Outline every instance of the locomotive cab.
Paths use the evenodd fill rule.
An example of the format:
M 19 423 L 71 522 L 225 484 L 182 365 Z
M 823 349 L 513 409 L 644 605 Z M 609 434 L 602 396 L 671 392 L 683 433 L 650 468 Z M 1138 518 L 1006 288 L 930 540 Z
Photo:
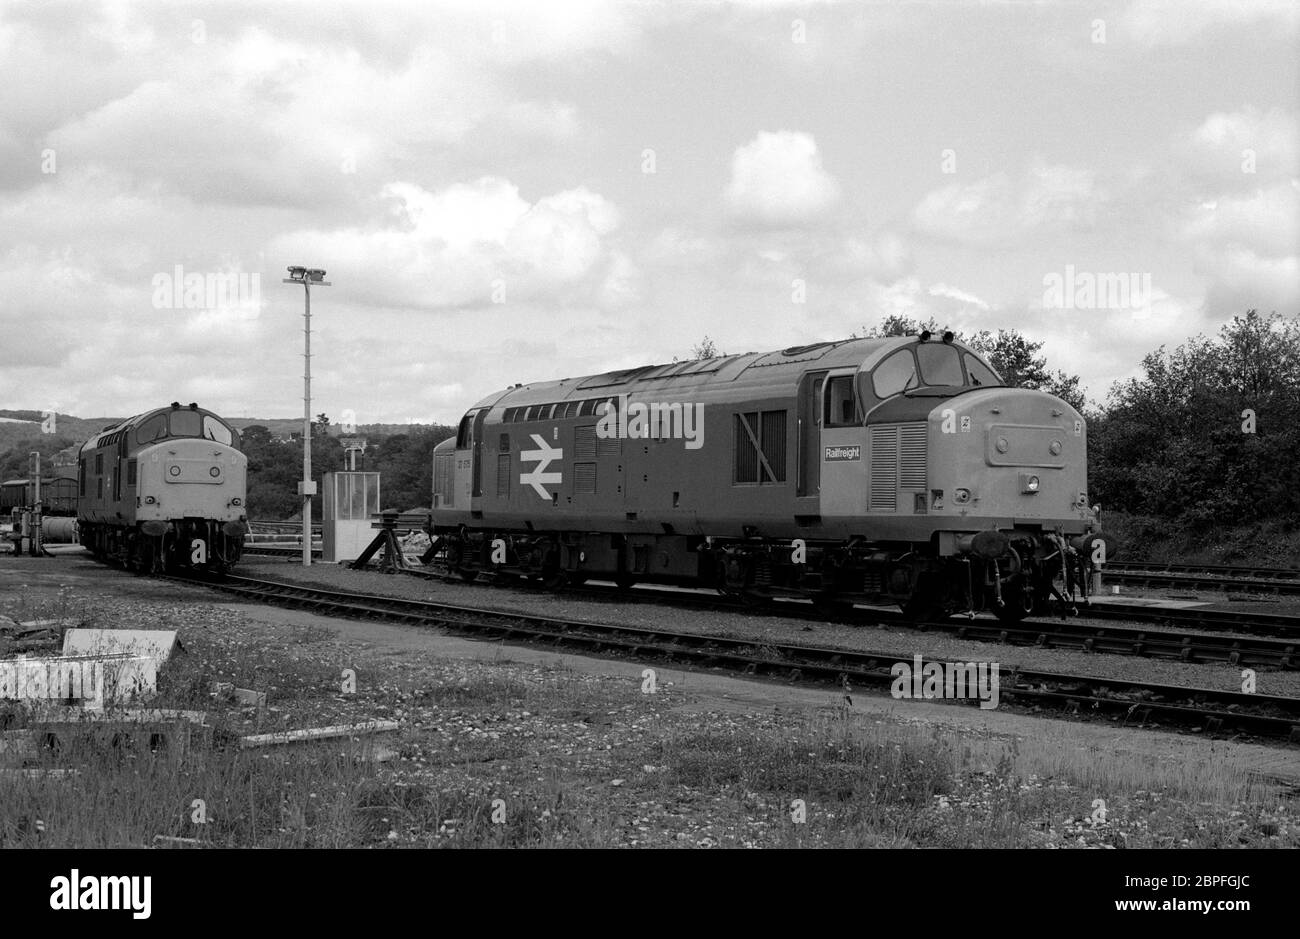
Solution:
M 176 404 L 150 412 L 109 427 L 85 443 L 79 456 L 78 507 L 82 543 L 98 556 L 115 558 L 134 568 L 151 571 L 178 566 L 225 571 L 238 560 L 247 529 L 245 505 L 247 459 L 240 450 L 239 433 L 216 415 L 197 406 Z

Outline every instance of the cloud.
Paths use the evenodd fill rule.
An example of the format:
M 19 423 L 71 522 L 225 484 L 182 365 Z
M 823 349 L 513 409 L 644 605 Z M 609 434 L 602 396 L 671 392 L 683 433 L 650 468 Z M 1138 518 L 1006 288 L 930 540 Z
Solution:
M 455 184 L 432 193 L 413 183 L 393 183 L 383 188 L 381 199 L 387 210 L 384 217 L 364 227 L 301 231 L 277 236 L 271 247 L 279 255 L 307 258 L 331 271 L 350 294 L 375 304 L 420 309 L 443 309 L 544 298 L 558 302 L 594 297 L 599 291 L 610 297 L 630 292 L 631 261 L 613 254 L 607 239 L 619 225 L 619 213 L 607 199 L 582 187 L 549 195 L 530 204 L 508 180 L 485 176 L 475 182 Z
M 1225 196 L 1204 203 L 1188 212 L 1179 234 L 1183 240 L 1206 246 L 1239 246 L 1261 254 L 1276 256 L 1294 254 L 1300 250 L 1300 193 L 1291 182 L 1283 182 L 1267 190 L 1257 189 L 1253 194 L 1238 196 Z
M 730 213 L 739 220 L 777 227 L 801 225 L 823 216 L 840 198 L 840 186 L 824 168 L 815 140 L 810 134 L 787 131 L 759 133 L 753 141 L 738 148 L 733 155 L 730 179 L 724 197 Z
M 1294 30 L 1297 19 L 1297 8 L 1293 0 L 1136 0 L 1122 15 L 1120 21 L 1120 35 L 1147 46 L 1181 45 L 1224 30 L 1235 28 L 1250 28 L 1252 40 L 1264 35 L 1279 35 Z
M 990 310 L 990 305 L 978 296 L 943 283 L 937 283 L 930 286 L 928 290 L 929 295 L 933 297 L 942 297 L 954 300 L 967 305 L 974 306 L 982 310 Z
M 917 230 L 940 240 L 966 245 L 988 247 L 1017 245 L 1043 233 L 1090 228 L 1095 223 L 1099 204 L 1107 200 L 1107 194 L 1097 186 L 1090 170 L 1062 165 L 1053 165 L 1036 160 L 1018 181 L 1006 173 L 998 173 L 968 184 L 955 183 L 926 194 L 911 213 L 912 224 Z
M 1214 184 L 1228 189 L 1250 187 L 1294 176 L 1300 171 L 1298 148 L 1300 133 L 1295 114 L 1275 108 L 1265 111 L 1251 106 L 1234 112 L 1217 112 L 1208 116 L 1182 145 L 1182 160 L 1201 182 Z M 1247 151 L 1251 151 L 1253 167 L 1247 164 Z

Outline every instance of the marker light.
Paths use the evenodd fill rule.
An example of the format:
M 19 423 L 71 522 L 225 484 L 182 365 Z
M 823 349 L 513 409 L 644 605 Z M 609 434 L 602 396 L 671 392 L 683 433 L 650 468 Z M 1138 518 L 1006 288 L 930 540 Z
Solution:
M 1022 493 L 1038 493 L 1040 486 L 1040 480 L 1038 475 L 1021 473 L 1020 475 L 1021 489 Z

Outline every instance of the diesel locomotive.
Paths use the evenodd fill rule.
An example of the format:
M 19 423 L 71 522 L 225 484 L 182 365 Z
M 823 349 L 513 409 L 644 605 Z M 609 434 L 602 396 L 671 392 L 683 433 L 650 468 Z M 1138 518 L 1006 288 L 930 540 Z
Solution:
M 1008 387 L 980 354 L 946 334 L 925 333 L 918 336 L 824 342 L 776 351 L 651 366 L 507 388 L 485 397 L 466 412 L 455 435 L 434 450 L 432 530 L 452 567 L 469 580 L 481 572 L 540 580 L 552 587 L 589 578 L 708 585 L 740 598 L 800 597 L 835 608 L 854 603 L 898 604 L 914 618 L 989 610 L 1011 622 L 1057 602 L 1072 605 L 1088 593 L 1091 573 L 1115 551 L 1087 497 L 1085 420 L 1070 404 L 1042 391 Z
M 247 459 L 241 451 L 238 432 L 210 410 L 174 402 L 168 407 L 146 412 L 106 428 L 83 444 L 78 457 L 78 518 L 81 543 L 100 559 L 117 561 L 134 570 L 152 572 L 188 568 L 224 573 L 238 561 L 248 527 L 245 508 Z

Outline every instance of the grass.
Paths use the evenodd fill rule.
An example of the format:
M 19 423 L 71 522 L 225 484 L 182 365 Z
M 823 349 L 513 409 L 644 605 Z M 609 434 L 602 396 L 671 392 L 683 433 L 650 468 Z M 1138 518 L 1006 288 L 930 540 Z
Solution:
M 640 694 L 640 680 L 508 661 L 452 662 L 422 651 L 392 655 L 341 644 L 326 629 L 252 622 L 219 607 L 91 602 L 82 597 L 17 597 L 0 600 L 0 610 L 21 619 L 64 615 L 116 626 L 128 610 L 136 626 L 159 627 L 178 620 L 185 648 L 161 671 L 157 706 L 206 710 L 209 728 L 183 752 L 177 744 L 151 750 L 148 733 L 67 734 L 60 750 L 36 749 L 27 768 L 71 767 L 71 776 L 0 772 L 0 847 L 109 847 L 152 844 L 156 835 L 200 839 L 204 844 L 240 847 L 589 847 L 646 846 L 878 847 L 1161 847 L 1300 846 L 1295 810 L 1226 749 L 1207 745 L 1200 759 L 1175 763 L 1141 752 L 1141 734 L 1132 736 L 1133 751 L 1088 749 L 1069 739 L 975 737 L 864 715 L 840 706 L 812 712 L 708 710 L 665 685 L 657 695 Z M 233 742 L 243 734 L 377 718 L 400 720 L 402 733 L 384 738 L 398 758 L 381 764 L 352 742 L 242 751 Z M 217 680 L 268 692 L 270 707 L 265 710 L 215 702 L 208 691 Z M 11 741 L 31 740 L 32 715 L 16 705 L 0 705 L 0 724 Z M 357 694 L 341 694 L 340 673 L 345 666 L 357 670 Z

